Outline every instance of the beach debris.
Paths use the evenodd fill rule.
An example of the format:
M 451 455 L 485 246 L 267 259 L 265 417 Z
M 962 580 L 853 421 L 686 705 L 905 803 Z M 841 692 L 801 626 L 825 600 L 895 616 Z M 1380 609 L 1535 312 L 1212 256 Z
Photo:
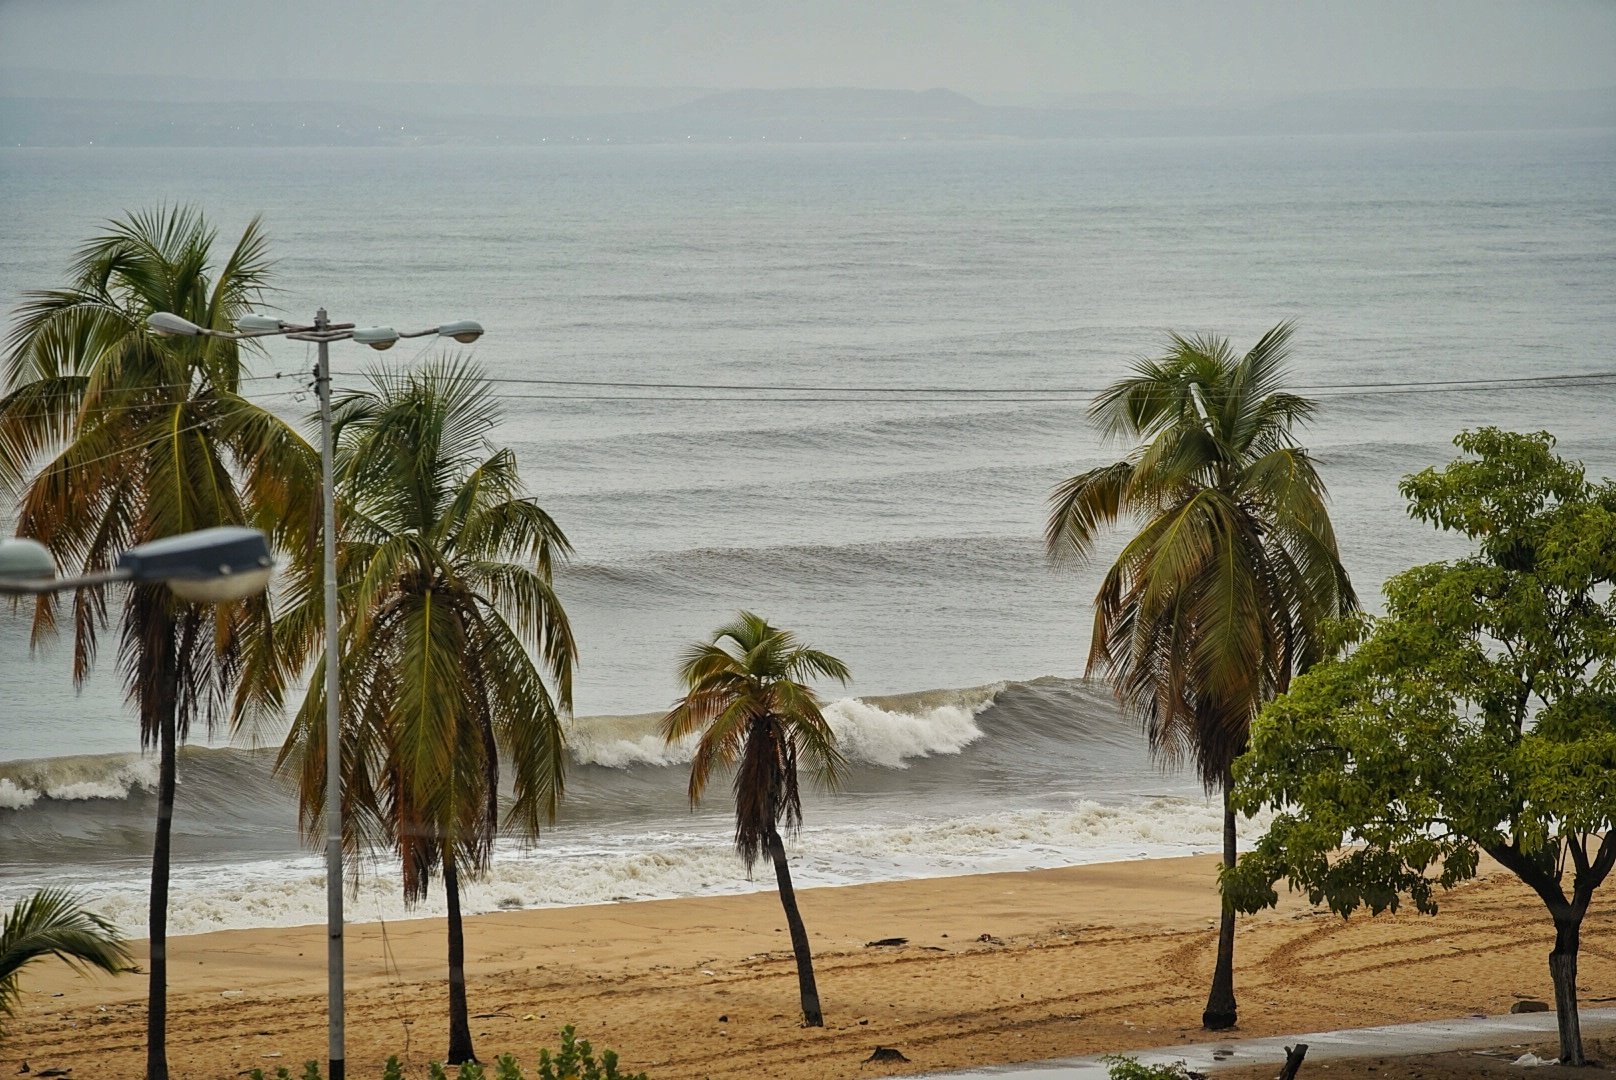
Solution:
M 485 1012 L 487 1013 L 473 1014 L 473 1018 L 477 1019 L 498 1018 L 510 1018 L 510 1014 L 505 1012 Z
M 1276 1080 L 1295 1080 L 1308 1049 L 1308 1044 L 1300 1043 L 1293 1047 L 1286 1046 L 1286 1060 L 1283 1067 Z
M 877 1046 L 869 1057 L 865 1060 L 864 1064 L 883 1062 L 899 1062 L 906 1063 L 910 1060 L 897 1048 L 882 1046 Z
M 23 1060 L 21 1063 L 20 1068 L 17 1070 L 18 1074 L 28 1074 L 31 1070 L 27 1060 Z
M 861 1026 L 866 1026 L 869 1024 L 869 1020 L 866 1016 L 866 1018 L 861 1018 L 856 1022 Z
M 703 975 L 715 977 L 717 972 L 709 969 L 702 969 L 701 972 Z
M 40 1077 L 61 1077 L 69 1075 L 74 1070 L 70 1067 L 66 1068 L 48 1068 L 40 1071 L 35 1074 Z
M 718 1023 L 726 1023 L 730 1020 L 727 1014 L 721 1014 L 718 1019 Z
M 1546 1012 L 1551 1011 L 1549 1004 L 1543 1001 L 1534 999 L 1525 999 L 1514 1002 L 1510 1009 L 1510 1014 L 1520 1014 Z
M 892 947 L 906 945 L 909 939 L 905 937 L 889 937 L 866 942 L 865 948 L 880 947 Z
M 978 936 L 976 941 L 996 945 L 1005 945 L 1002 940 L 988 933 L 983 933 Z
M 1531 1052 L 1526 1052 L 1512 1062 L 1514 1066 L 1530 1067 L 1551 1066 L 1557 1064 L 1557 1059 L 1548 1059 L 1542 1058 Z

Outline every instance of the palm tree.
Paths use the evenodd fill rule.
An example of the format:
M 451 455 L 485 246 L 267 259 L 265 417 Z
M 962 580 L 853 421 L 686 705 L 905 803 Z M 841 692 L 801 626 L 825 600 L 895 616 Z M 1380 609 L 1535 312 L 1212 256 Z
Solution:
M 15 1015 L 15 1007 L 20 998 L 19 981 L 22 969 L 37 960 L 53 954 L 81 974 L 93 968 L 115 975 L 129 967 L 132 960 L 122 936 L 108 920 L 81 907 L 72 894 L 60 889 L 45 889 L 16 902 L 9 916 L 0 917 L 0 1019 Z M 6 1034 L 0 1024 L 0 1039 Z
M 1356 598 L 1339 556 L 1315 462 L 1291 434 L 1314 413 L 1316 403 L 1283 390 L 1290 323 L 1268 331 L 1245 356 L 1236 356 L 1223 338 L 1173 336 L 1167 356 L 1135 363 L 1132 375 L 1108 387 L 1092 404 L 1089 418 L 1107 435 L 1136 443 L 1125 459 L 1074 476 L 1055 489 L 1045 534 L 1052 556 L 1087 558 L 1101 528 L 1127 515 L 1142 525 L 1105 574 L 1098 593 L 1088 672 L 1104 671 L 1126 709 L 1142 720 L 1153 753 L 1169 765 L 1189 758 L 1208 792 L 1221 789 L 1224 796 L 1224 866 L 1235 865 L 1235 817 L 1228 801 L 1232 762 L 1246 749 L 1251 718 L 1299 672 L 1325 656 L 1324 623 L 1356 608 Z M 1233 983 L 1234 911 L 1223 905 L 1216 968 L 1202 1024 L 1211 1030 L 1232 1027 L 1238 1018 Z
M 441 871 L 448 909 L 449 1063 L 475 1062 L 466 997 L 460 881 L 486 872 L 500 827 L 532 839 L 553 819 L 563 788 L 564 748 L 560 714 L 571 709 L 571 679 L 577 651 L 566 615 L 552 587 L 553 563 L 571 550 L 563 531 L 533 499 L 524 497 L 513 453 L 487 442 L 499 414 L 485 382 L 464 363 L 435 360 L 417 374 L 371 373 L 369 388 L 340 394 L 334 408 L 342 542 L 338 571 L 346 626 L 339 674 L 347 844 L 387 846 L 400 857 L 405 900 L 424 899 L 433 875 Z M 298 778 L 304 833 L 319 836 L 325 796 L 324 669 L 318 667 L 277 765 Z M 318 643 L 321 589 L 306 585 L 280 621 L 282 636 L 310 650 Z M 512 797 L 502 817 L 499 805 L 502 758 L 511 771 Z
M 735 845 L 750 874 L 763 851 L 771 857 L 795 955 L 804 1026 L 824 1026 L 808 938 L 796 900 L 780 830 L 794 832 L 801 824 L 798 766 L 805 763 L 825 788 L 837 787 L 845 764 L 814 692 L 799 680 L 820 676 L 847 683 L 849 671 L 839 659 L 801 644 L 792 632 L 773 627 L 755 614 L 742 611 L 731 624 L 717 630 L 710 641 L 695 643 L 687 652 L 678 672 L 686 693 L 662 720 L 662 734 L 669 744 L 700 731 L 692 762 L 688 791 L 692 806 L 698 803 L 715 768 L 733 769 L 736 818 Z
M 171 311 L 207 328 L 226 329 L 265 292 L 266 244 L 255 220 L 216 270 L 212 253 L 215 233 L 196 210 L 174 209 L 127 215 L 81 247 L 66 288 L 27 293 L 8 337 L 0 412 L 0 496 L 19 501 L 18 534 L 43 541 L 61 565 L 92 573 L 110 568 L 121 551 L 135 544 L 214 525 L 247 524 L 266 530 L 282 549 L 309 550 L 317 515 L 317 459 L 307 444 L 271 412 L 243 395 L 244 356 L 237 342 L 211 338 L 158 338 L 144 331 L 147 315 Z M 147 1079 L 166 1080 L 166 935 L 170 834 L 175 789 L 176 747 L 199 717 L 210 731 L 231 709 L 231 686 L 239 683 L 238 710 L 269 706 L 240 678 L 245 667 L 261 665 L 269 627 L 269 602 L 262 596 L 218 607 L 181 602 L 162 585 L 134 585 L 122 607 L 119 659 L 130 699 L 138 711 L 142 747 L 159 747 L 158 811 L 151 890 Z M 75 681 L 87 678 L 109 613 L 105 587 L 77 589 L 72 606 Z M 54 632 L 59 612 L 48 595 L 34 607 L 35 640 Z

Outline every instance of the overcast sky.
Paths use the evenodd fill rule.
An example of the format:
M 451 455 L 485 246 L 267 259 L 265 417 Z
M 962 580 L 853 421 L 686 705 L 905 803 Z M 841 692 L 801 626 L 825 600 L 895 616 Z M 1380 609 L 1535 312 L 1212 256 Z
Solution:
M 1616 85 L 1616 0 L 981 0 L 694 0 L 687 2 L 483 0 L 0 0 L 0 65 L 109 73 L 567 85 L 747 87 L 852 86 L 919 89 L 943 86 L 986 98 L 1068 93 L 1197 94 L 1285 93 L 1342 89 L 1507 87 L 1562 89 Z

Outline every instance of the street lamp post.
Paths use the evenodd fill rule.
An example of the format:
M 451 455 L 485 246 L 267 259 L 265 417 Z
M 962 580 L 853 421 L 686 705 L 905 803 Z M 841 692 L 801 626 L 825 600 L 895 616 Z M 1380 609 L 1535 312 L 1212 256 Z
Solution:
M 328 1080 L 345 1080 L 343 897 L 339 696 L 338 590 L 336 576 L 336 545 L 329 343 L 349 339 L 381 351 L 391 348 L 399 339 L 432 336 L 448 337 L 468 345 L 484 333 L 480 323 L 463 320 L 413 332 L 400 332 L 385 326 L 359 328 L 353 323 L 331 323 L 322 307 L 311 324 L 293 325 L 271 316 L 248 314 L 235 322 L 235 332 L 210 330 L 172 313 L 156 312 L 147 319 L 150 331 L 167 336 L 200 336 L 241 339 L 275 336 L 317 343 L 315 383 L 320 406 L 322 491 L 324 546 L 323 557 L 325 626 L 326 758 L 326 856 L 328 919 Z

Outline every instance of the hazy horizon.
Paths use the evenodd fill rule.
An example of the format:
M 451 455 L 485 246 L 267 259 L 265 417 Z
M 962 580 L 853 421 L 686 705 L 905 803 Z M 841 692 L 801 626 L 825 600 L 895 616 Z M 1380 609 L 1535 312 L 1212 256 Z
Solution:
M 1380 90 L 1588 90 L 1616 85 L 1616 5 L 1592 0 L 1437 0 L 1305 6 L 1271 0 L 1232 0 L 1214 5 L 1156 0 L 1075 4 L 1019 2 L 992 6 L 959 2 L 862 4 L 833 0 L 811 6 L 710 0 L 677 5 L 481 2 L 447 15 L 439 5 L 410 0 L 388 5 L 383 20 L 370 7 L 287 0 L 272 11 L 245 0 L 218 0 L 202 21 L 173 0 L 80 0 L 72 4 L 10 0 L 0 6 L 0 73 L 27 69 L 96 75 L 462 85 L 495 88 L 708 89 L 864 87 L 916 90 L 945 87 L 987 104 L 1050 104 L 1072 95 L 1196 101 Z

